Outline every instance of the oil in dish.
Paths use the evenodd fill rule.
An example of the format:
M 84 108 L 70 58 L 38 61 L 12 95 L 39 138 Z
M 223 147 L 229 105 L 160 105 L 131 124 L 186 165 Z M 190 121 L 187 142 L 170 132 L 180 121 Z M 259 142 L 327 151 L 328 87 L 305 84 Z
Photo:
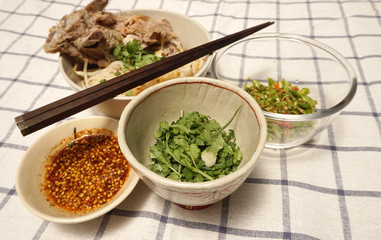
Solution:
M 51 205 L 67 212 L 76 213 L 86 213 L 98 208 L 110 201 L 119 191 L 128 178 L 130 170 L 130 166 L 121 151 L 118 144 L 117 138 L 111 134 L 106 134 L 102 131 L 93 130 L 77 132 L 74 128 L 74 140 L 69 143 L 49 156 L 44 167 L 45 171 L 44 180 L 41 187 L 47 200 Z

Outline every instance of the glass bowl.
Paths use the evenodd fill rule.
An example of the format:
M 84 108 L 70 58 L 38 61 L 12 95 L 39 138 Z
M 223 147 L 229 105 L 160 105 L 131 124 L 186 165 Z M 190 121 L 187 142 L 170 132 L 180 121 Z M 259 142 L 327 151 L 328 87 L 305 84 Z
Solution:
M 297 35 L 278 33 L 263 33 L 237 42 L 221 50 L 215 54 L 212 64 L 212 73 L 216 78 L 241 87 L 247 82 L 250 86 L 252 81 L 256 80 L 267 86 L 268 78 L 272 78 L 275 82 L 284 80 L 300 88 L 308 88 L 312 99 L 317 100 L 316 112 L 311 114 L 293 115 L 281 114 L 264 111 L 268 129 L 266 148 L 286 148 L 298 146 L 310 140 L 317 134 L 327 128 L 332 121 L 351 101 L 356 93 L 357 85 L 357 77 L 351 66 L 342 55 L 330 47 L 318 41 Z

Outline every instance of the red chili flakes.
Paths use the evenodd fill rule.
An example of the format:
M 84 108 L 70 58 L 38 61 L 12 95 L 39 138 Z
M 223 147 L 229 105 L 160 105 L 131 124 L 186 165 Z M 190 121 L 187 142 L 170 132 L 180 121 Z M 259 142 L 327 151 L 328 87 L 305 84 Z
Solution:
M 87 212 L 99 207 L 111 200 L 119 191 L 128 177 L 130 166 L 121 151 L 118 144 L 117 138 L 106 134 L 91 134 L 76 139 L 70 143 L 55 155 L 51 157 L 51 161 L 46 166 L 45 180 L 41 188 L 45 191 L 47 199 L 51 204 L 68 211 L 73 212 Z

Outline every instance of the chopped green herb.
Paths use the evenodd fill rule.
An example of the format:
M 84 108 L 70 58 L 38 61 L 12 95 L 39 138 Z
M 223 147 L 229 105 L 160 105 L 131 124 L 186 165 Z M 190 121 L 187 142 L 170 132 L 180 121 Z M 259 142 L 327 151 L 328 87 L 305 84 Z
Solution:
M 106 82 L 106 79 L 102 79 L 101 81 L 100 79 L 100 83 Z
M 244 89 L 246 91 L 255 99 L 263 110 L 270 112 L 285 114 L 307 114 L 314 113 L 317 102 L 308 96 L 309 92 L 309 88 L 302 88 L 300 91 L 297 86 L 293 86 L 288 82 L 284 80 L 277 82 L 270 78 L 268 78 L 268 87 L 261 84 L 256 80 L 252 81 L 252 85 L 245 84 Z M 271 143 L 286 143 L 292 141 L 298 137 L 302 137 L 310 132 L 313 127 L 313 122 L 309 121 L 302 122 L 294 121 L 289 122 L 287 121 L 281 122 L 277 120 L 267 119 L 267 141 Z
M 239 111 L 239 107 L 227 124 L 222 127 L 216 120 L 212 119 L 208 116 L 197 112 L 192 112 L 185 115 L 181 114 L 180 118 L 176 121 L 170 124 L 165 121 L 159 123 L 159 129 L 153 134 L 156 141 L 155 145 L 151 146 L 149 157 L 151 161 L 149 168 L 156 173 L 164 177 L 179 181 L 194 182 L 200 182 L 207 181 L 219 178 L 237 170 L 237 168 L 243 157 L 242 152 L 235 142 L 235 137 L 233 129 L 226 132 L 224 130 L 231 122 Z
M 123 94 L 126 96 L 133 96 L 133 90 L 130 90 L 126 92 Z
M 74 140 L 68 144 L 67 143 L 67 147 L 70 147 L 74 145 L 77 138 L 77 134 L 76 127 L 74 127 L 73 132 L 74 136 Z
M 246 91 L 256 100 L 263 110 L 270 112 L 285 114 L 309 114 L 315 112 L 315 108 L 317 101 L 312 99 L 308 96 L 309 92 L 309 88 L 304 88 L 299 90 L 297 86 L 293 86 L 288 82 L 283 79 L 282 81 L 278 82 L 274 82 L 274 80 L 268 77 L 268 87 L 261 84 L 256 80 L 252 80 L 252 85 L 245 84 L 244 89 Z
M 160 60 L 164 58 L 162 57 L 156 56 L 153 52 L 147 51 L 142 49 L 141 43 L 138 40 L 134 39 L 133 40 L 129 42 L 124 45 L 116 44 L 116 48 L 115 46 L 113 53 L 113 57 L 118 60 L 121 60 L 126 70 L 134 70 L 150 64 Z
M 73 131 L 74 135 L 74 139 L 77 139 L 77 134 L 76 127 L 74 127 Z

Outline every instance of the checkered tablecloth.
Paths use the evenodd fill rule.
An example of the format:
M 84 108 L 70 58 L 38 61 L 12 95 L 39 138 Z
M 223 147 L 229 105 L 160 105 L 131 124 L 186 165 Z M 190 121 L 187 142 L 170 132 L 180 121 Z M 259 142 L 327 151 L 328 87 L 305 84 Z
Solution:
M 43 45 L 50 27 L 57 23 L 62 16 L 86 5 L 89 1 L 49 0 L 0 0 L 0 187 L 0 239 L 210 239 L 381 239 L 381 1 L 371 0 L 260 0 L 256 1 L 234 0 L 210 0 L 196 1 L 174 0 L 111 0 L 106 10 L 145 8 L 159 8 L 172 10 L 189 16 L 201 23 L 215 39 L 257 24 L 272 20 L 277 23 L 262 32 L 280 32 L 298 34 L 318 40 L 337 50 L 351 63 L 358 77 L 358 89 L 355 97 L 328 129 L 316 136 L 312 142 L 287 150 L 264 150 L 260 163 L 239 189 L 227 198 L 203 210 L 194 211 L 186 210 L 156 195 L 141 182 L 124 202 L 109 213 L 92 221 L 79 224 L 64 225 L 47 222 L 31 214 L 20 202 L 15 187 L 15 177 L 19 161 L 28 148 L 47 128 L 23 138 L 14 122 L 14 117 L 73 93 L 59 72 L 57 55 L 49 55 L 44 52 Z M 98 114 L 90 109 L 70 117 L 74 118 Z

